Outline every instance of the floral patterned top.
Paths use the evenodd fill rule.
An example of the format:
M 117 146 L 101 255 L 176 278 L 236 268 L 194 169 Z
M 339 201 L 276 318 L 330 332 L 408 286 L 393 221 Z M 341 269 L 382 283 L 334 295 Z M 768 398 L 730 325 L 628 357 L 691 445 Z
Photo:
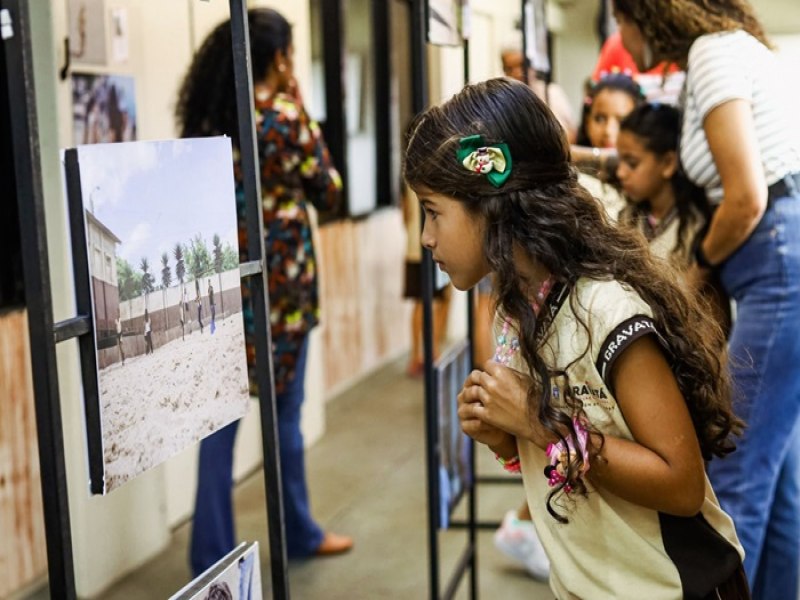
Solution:
M 330 210 L 336 206 L 341 196 L 341 178 L 332 163 L 318 124 L 310 118 L 298 101 L 286 94 L 276 94 L 266 100 L 256 100 L 257 151 L 260 163 L 261 187 L 265 240 L 276 392 L 281 393 L 293 378 L 298 354 L 308 333 L 320 321 L 315 256 L 307 207 L 309 201 L 319 210 Z M 239 156 L 235 151 L 235 173 L 240 247 L 245 261 L 247 245 L 246 213 Z M 243 289 L 248 362 L 252 390 L 254 386 L 255 350 L 253 340 L 254 322 L 247 292 Z

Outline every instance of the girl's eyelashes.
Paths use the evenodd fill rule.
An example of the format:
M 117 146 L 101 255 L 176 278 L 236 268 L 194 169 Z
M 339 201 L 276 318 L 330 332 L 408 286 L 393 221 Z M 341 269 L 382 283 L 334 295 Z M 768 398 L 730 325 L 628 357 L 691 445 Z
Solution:
M 437 215 L 437 212 L 431 209 L 431 207 L 426 203 L 421 205 L 423 213 L 424 213 L 426 218 L 431 218 L 429 219 L 435 220 Z

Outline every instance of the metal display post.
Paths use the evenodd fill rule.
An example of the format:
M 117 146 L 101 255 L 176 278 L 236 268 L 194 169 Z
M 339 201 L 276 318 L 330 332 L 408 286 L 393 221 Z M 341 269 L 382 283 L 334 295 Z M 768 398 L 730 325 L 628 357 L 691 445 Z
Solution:
M 427 477 L 428 516 L 429 580 L 429 598 L 434 599 L 439 598 L 439 574 L 438 525 L 437 513 L 439 505 L 438 482 L 437 477 L 439 450 L 437 442 L 438 432 L 438 420 L 434 382 L 433 351 L 433 322 L 432 309 L 433 287 L 433 263 L 431 253 L 423 248 L 422 266 L 423 334 L 424 356 L 424 381 Z M 411 0 L 410 36 L 411 40 L 412 112 L 417 115 L 428 107 L 428 66 L 426 56 L 427 0 Z
M 271 334 L 268 317 L 269 307 L 264 230 L 256 142 L 256 132 L 253 109 L 252 79 L 247 8 L 245 0 L 230 0 L 230 9 L 241 161 L 247 217 L 248 258 L 251 266 L 250 288 L 254 315 L 255 330 L 265 334 L 256 336 L 256 358 L 262 437 L 273 597 L 289 599 L 289 586 L 279 450 Z
M 471 570 L 470 579 L 470 598 L 477 599 L 477 563 L 476 506 L 474 476 L 468 491 L 468 522 L 464 524 L 469 528 L 467 545 L 458 558 L 452 574 L 445 582 L 445 590 L 440 593 L 442 578 L 440 574 L 439 540 L 439 515 L 441 496 L 439 485 L 439 467 L 442 451 L 439 430 L 439 413 L 433 351 L 433 317 L 434 265 L 431 253 L 423 248 L 421 283 L 423 307 L 424 376 L 428 516 L 429 574 L 429 595 L 430 599 L 453 598 L 467 569 Z M 411 33 L 412 109 L 416 115 L 428 108 L 428 66 L 426 56 L 426 35 L 429 17 L 429 8 L 427 0 L 411 0 Z M 470 355 L 473 347 L 472 313 L 473 291 L 468 292 L 468 338 Z M 469 44 L 464 40 L 464 75 L 465 85 L 469 80 Z M 474 474 L 474 447 L 469 457 Z
M 76 150 L 65 152 L 73 259 L 76 281 L 77 316 L 54 324 L 46 232 L 33 72 L 29 3 L 24 0 L 0 0 L 0 36 L 8 81 L 15 84 L 8 87 L 14 169 L 16 181 L 24 281 L 31 349 L 31 359 L 50 591 L 50 598 L 72 600 L 77 598 L 75 580 L 57 360 L 55 349 L 57 343 L 72 339 L 78 340 L 87 419 L 100 419 L 90 408 L 97 398 L 96 363 L 89 278 Z M 246 199 L 250 262 L 240 265 L 242 278 L 250 278 L 256 329 L 256 347 L 269 533 L 273 598 L 289 599 L 287 560 L 283 516 L 273 373 L 263 230 L 253 114 L 247 12 L 244 0 L 231 0 L 231 23 L 244 185 Z M 102 483 L 102 474 L 92 474 L 91 481 Z M 89 451 L 93 452 L 93 441 L 89 439 Z
M 36 99 L 33 73 L 30 8 L 26 0 L 3 0 L 0 4 L 0 16 L 6 75 L 9 81 L 9 107 L 11 120 L 14 169 L 16 178 L 25 289 L 31 350 L 31 362 L 36 420 L 50 592 L 52 598 L 73 600 L 76 595 L 61 411 L 53 324 L 48 253 L 44 220 L 44 203 L 36 111 Z M 79 319 L 71 327 L 80 330 L 86 328 L 83 320 Z
M 476 600 L 478 593 L 477 528 L 477 503 L 475 443 L 473 443 L 470 448 L 470 471 L 472 479 L 468 492 L 467 521 L 469 545 L 472 549 L 470 567 L 470 599 Z M 473 369 L 479 366 L 475 364 L 475 332 L 474 327 L 476 292 L 475 287 L 467 291 L 467 331 L 471 365 Z M 464 84 L 468 85 L 470 81 L 470 59 L 469 55 L 470 45 L 469 38 L 464 37 L 463 42 Z

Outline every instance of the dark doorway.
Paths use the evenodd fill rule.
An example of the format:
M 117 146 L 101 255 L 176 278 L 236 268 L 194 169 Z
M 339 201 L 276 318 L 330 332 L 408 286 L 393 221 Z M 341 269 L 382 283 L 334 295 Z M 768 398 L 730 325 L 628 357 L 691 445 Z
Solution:
M 9 79 L 6 64 L 5 44 L 0 44 L 0 310 L 24 304 L 24 291 L 22 271 L 22 258 L 18 208 L 17 185 L 14 167 L 9 98 Z

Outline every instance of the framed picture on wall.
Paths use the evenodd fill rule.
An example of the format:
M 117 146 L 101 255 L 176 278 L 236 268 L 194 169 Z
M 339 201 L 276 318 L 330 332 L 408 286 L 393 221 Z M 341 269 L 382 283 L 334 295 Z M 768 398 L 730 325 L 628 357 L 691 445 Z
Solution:
M 75 65 L 106 66 L 108 62 L 106 38 L 106 19 L 105 0 L 68 0 L 67 5 L 69 24 L 69 38 L 70 62 Z
M 126 76 L 73 73 L 72 78 L 73 120 L 73 143 L 77 145 L 114 142 L 132 141 L 137 139 L 137 117 L 134 78 Z
M 97 394 L 86 393 L 86 424 L 91 492 L 104 495 L 229 423 L 245 415 L 250 402 L 245 351 L 232 154 L 230 138 L 212 138 L 86 145 L 64 152 L 71 220 L 72 238 L 73 249 L 84 244 L 91 295 Z M 84 239 L 76 239 L 76 232 L 83 232 Z
M 213 565 L 206 571 L 169 599 L 174 600 L 262 600 L 262 591 L 260 571 L 259 546 L 257 542 L 248 543 L 244 542 Z
M 460 19 L 460 0 L 428 0 L 428 24 L 427 39 L 430 44 L 444 46 L 457 46 L 461 45 L 462 41 L 461 33 L 459 29 Z
M 549 73 L 551 69 L 549 54 L 549 44 L 546 17 L 545 0 L 527 0 L 524 5 L 525 15 L 525 30 L 527 57 L 532 67 L 539 73 Z
M 434 378 L 437 397 L 438 418 L 439 424 L 437 446 L 440 450 L 438 481 L 439 510 L 438 517 L 439 528 L 448 528 L 450 520 L 450 516 L 464 493 L 472 484 L 473 475 L 471 465 L 472 440 L 462 431 L 457 412 L 458 408 L 457 397 L 472 367 L 470 344 L 465 340 L 454 347 L 438 360 L 434 369 Z

